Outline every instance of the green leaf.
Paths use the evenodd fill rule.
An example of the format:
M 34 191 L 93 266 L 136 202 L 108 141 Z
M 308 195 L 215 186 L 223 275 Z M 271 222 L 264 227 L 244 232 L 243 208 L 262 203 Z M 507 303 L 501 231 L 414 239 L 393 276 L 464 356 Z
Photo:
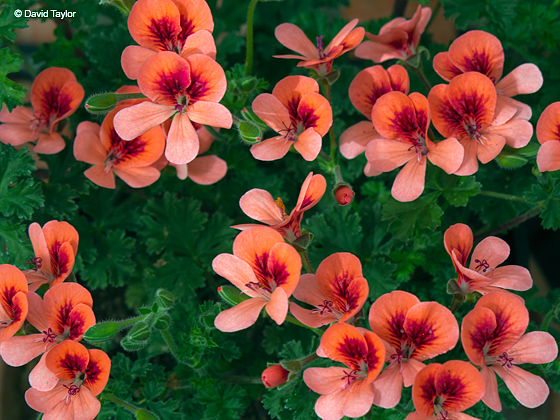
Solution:
M 6 105 L 7 109 L 11 112 L 13 108 L 19 105 L 24 105 L 22 100 L 25 96 L 26 90 L 22 88 L 19 84 L 14 82 L 6 77 L 7 74 L 19 72 L 23 61 L 17 54 L 11 54 L 9 48 L 2 48 L 0 51 L 0 109 L 2 109 L 2 104 Z
M 442 193 L 446 200 L 452 205 L 456 207 L 463 207 L 467 205 L 470 197 L 480 194 L 481 187 L 482 185 L 476 181 L 474 176 L 465 177 L 451 176 L 447 175 L 443 180 L 442 185 L 443 189 Z
M 549 194 L 545 189 L 551 188 L 547 185 L 544 188 L 542 185 L 538 184 L 533 185 L 530 191 L 525 193 L 525 198 L 529 203 L 542 205 L 544 201 L 544 209 L 541 213 L 540 216 L 542 220 L 542 226 L 546 229 L 551 229 L 556 230 L 560 228 L 560 182 L 553 187 Z
M 4 263 L 8 263 L 20 266 L 20 267 L 24 265 L 27 259 L 33 256 L 33 251 L 29 240 L 27 236 L 27 230 L 26 226 L 11 221 L 5 218 L 0 218 L 0 260 Z
M 8 5 L 4 5 L 0 10 L 0 36 L 5 38 L 12 42 L 13 42 L 17 35 L 14 31 L 14 29 L 22 29 L 28 27 L 27 23 L 27 19 L 23 17 L 16 17 L 14 13 L 17 9 L 15 7 Z

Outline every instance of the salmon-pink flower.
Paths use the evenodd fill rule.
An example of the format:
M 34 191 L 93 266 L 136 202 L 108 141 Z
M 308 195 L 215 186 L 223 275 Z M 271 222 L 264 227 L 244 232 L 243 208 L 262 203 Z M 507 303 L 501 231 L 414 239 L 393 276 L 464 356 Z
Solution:
M 74 144 L 74 155 L 77 160 L 95 165 L 84 172 L 85 176 L 93 182 L 102 187 L 115 189 L 116 185 L 114 175 L 116 175 L 133 188 L 141 188 L 153 184 L 160 177 L 160 172 L 151 165 L 163 154 L 165 146 L 165 139 L 161 127 L 157 126 L 147 131 L 135 139 L 125 141 L 116 133 L 113 122 L 114 115 L 124 107 L 120 106 L 106 115 L 101 127 L 97 123 L 83 122 L 78 125 L 76 138 Z
M 318 399 L 315 405 L 315 412 L 322 420 L 338 420 L 345 416 L 353 418 L 364 416 L 371 408 L 374 398 L 372 383 L 379 374 L 383 366 L 385 357 L 385 349 L 380 339 L 373 333 L 364 329 L 360 329 L 344 323 L 338 323 L 329 327 L 322 337 L 318 354 L 323 357 L 327 357 L 335 361 L 343 363 L 347 367 L 310 368 L 304 371 L 303 378 L 305 383 L 315 392 L 322 394 Z
M 544 379 L 515 366 L 523 363 L 542 364 L 552 362 L 558 356 L 558 346 L 554 338 L 547 332 L 537 331 L 524 334 L 529 322 L 528 311 L 522 301 L 513 294 L 501 292 L 491 292 L 482 297 L 471 312 L 464 317 L 461 332 L 462 343 L 468 357 L 472 363 L 482 368 L 481 373 L 486 385 L 486 391 L 482 399 L 487 406 L 496 411 L 501 411 L 501 403 L 499 398 L 496 374 L 501 378 L 517 400 L 526 407 L 533 408 L 544 403 L 550 391 Z
M 297 285 L 300 276 L 302 264 L 299 254 L 291 245 L 286 244 L 279 233 L 267 227 L 258 226 L 241 232 L 235 239 L 233 245 L 233 254 L 220 254 L 213 261 L 212 265 L 215 272 L 228 280 L 250 298 L 231 308 L 223 311 L 215 318 L 215 327 L 224 332 L 234 332 L 248 328 L 255 323 L 263 307 L 274 321 L 279 325 L 283 323 L 288 311 L 288 299 L 292 294 Z
M 315 307 L 311 310 L 305 309 L 295 303 L 290 303 L 290 311 L 300 322 L 311 327 L 315 328 L 335 322 L 344 322 L 349 321 L 361 310 L 368 296 L 369 290 L 367 281 L 363 276 L 361 263 L 357 257 L 349 253 L 335 253 L 323 260 L 317 269 L 316 274 L 306 274 L 302 275 L 293 295 L 297 299 Z
M 414 405 L 417 411 L 408 415 L 404 420 L 479 420 L 461 412 L 471 407 L 479 401 L 484 393 L 485 389 L 483 378 L 475 367 L 466 362 L 457 360 L 452 360 L 443 364 L 435 363 L 428 365 L 419 372 L 414 381 L 412 395 Z
M 354 196 L 354 192 L 349 185 L 343 185 L 339 187 L 338 187 L 334 193 L 334 195 L 335 199 L 340 206 L 345 206 L 350 204 L 351 203 Z
M 509 256 L 510 248 L 506 242 L 499 238 L 491 236 L 481 241 L 475 248 L 468 267 L 467 260 L 473 245 L 473 235 L 471 230 L 466 224 L 455 224 L 445 231 L 444 238 L 444 245 L 447 252 L 451 257 L 458 276 L 457 282 L 462 292 L 466 294 L 476 291 L 483 294 L 504 289 L 509 289 L 523 291 L 530 289 L 533 283 L 530 273 L 526 268 L 514 265 L 499 267 Z
M 276 387 L 283 384 L 287 382 L 288 376 L 290 372 L 284 368 L 280 364 L 276 364 L 269 367 L 263 371 L 261 376 L 263 384 L 268 388 Z
M 550 171 L 556 171 L 560 169 L 560 102 L 556 102 L 549 105 L 543 112 L 539 118 L 536 128 L 536 135 L 538 140 L 541 145 L 537 155 L 537 163 L 538 167 L 541 172 Z
M 34 110 L 21 106 L 16 107 L 11 113 L 4 107 L 0 112 L 0 138 L 1 142 L 15 146 L 38 140 L 34 148 L 35 152 L 43 154 L 52 154 L 57 153 L 65 148 L 65 142 L 61 135 L 56 131 L 59 127 L 59 122 L 73 114 L 83 100 L 84 90 L 70 70 L 63 68 L 51 67 L 39 73 L 32 84 L 31 91 L 31 103 Z
M 100 411 L 100 404 L 95 396 L 99 395 L 106 386 L 110 373 L 111 362 L 106 353 L 98 349 L 89 350 L 79 343 L 67 340 L 50 351 L 46 359 L 46 366 L 59 381 L 52 390 L 44 392 L 31 388 L 26 391 L 25 398 L 28 405 L 33 409 L 44 414 L 43 420 L 93 420 Z
M 417 297 L 412 294 L 402 291 L 395 291 L 379 297 L 371 307 L 369 315 L 369 322 L 373 332 L 377 334 L 384 342 L 386 350 L 386 361 L 390 363 L 373 384 L 376 393 L 374 404 L 384 408 L 391 408 L 397 405 L 401 399 L 403 383 L 406 388 L 412 385 L 418 372 L 424 368 L 423 362 L 436 356 L 447 352 L 455 346 L 459 337 L 459 329 L 456 319 L 449 309 L 436 302 L 420 302 Z
M 0 353 L 5 363 L 11 366 L 22 366 L 42 354 L 41 358 L 30 374 L 29 378 L 31 386 L 41 391 L 47 391 L 55 387 L 57 381 L 53 374 L 47 367 L 45 361 L 50 351 L 58 345 L 66 340 L 80 341 L 87 329 L 94 325 L 96 321 L 92 308 L 93 301 L 89 292 L 82 286 L 76 283 L 62 283 L 49 289 L 45 294 L 43 300 L 35 293 L 28 294 L 29 306 L 28 320 L 40 333 L 13 337 L 1 343 L 0 348 Z
M 137 79 L 140 67 L 147 59 L 158 52 L 165 51 L 172 51 L 185 58 L 193 54 L 204 54 L 215 60 L 216 48 L 212 34 L 214 25 L 209 5 L 203 0 L 138 0 L 133 6 L 128 18 L 128 26 L 131 36 L 140 46 L 126 46 L 121 58 L 122 67 L 127 77 L 133 80 Z
M 459 74 L 475 71 L 484 74 L 495 84 L 497 95 L 497 105 L 508 110 L 509 118 L 529 120 L 532 114 L 531 107 L 511 98 L 519 94 L 529 94 L 538 91 L 543 83 L 543 77 L 537 66 L 531 63 L 526 63 L 519 66 L 502 79 L 504 63 L 504 52 L 500 41 L 492 34 L 478 30 L 472 30 L 458 37 L 449 47 L 449 51 L 440 53 L 435 56 L 433 62 L 434 69 L 445 81 L 450 81 Z
M 457 170 L 463 160 L 463 148 L 456 139 L 451 137 L 437 143 L 432 142 L 427 135 L 430 122 L 430 110 L 427 99 L 422 95 L 416 92 L 406 96 L 403 92 L 393 91 L 381 96 L 373 107 L 372 114 L 372 121 L 375 128 L 383 138 L 370 141 L 366 149 L 366 158 L 373 169 L 383 172 L 391 171 L 401 166 L 405 165 L 396 177 L 392 189 L 392 196 L 399 201 L 412 201 L 420 196 L 424 188 L 427 160 L 450 174 Z
M 17 268 L 8 264 L 2 264 L 0 267 L 0 343 L 12 337 L 20 328 L 27 316 L 28 312 L 28 301 L 27 297 L 28 291 L 28 286 L 24 274 Z
M 478 160 L 484 164 L 495 158 L 501 151 L 505 144 L 515 148 L 519 148 L 527 145 L 531 138 L 533 131 L 532 125 L 527 121 L 518 118 L 510 119 L 512 115 L 507 109 L 497 106 L 497 95 L 495 86 L 489 78 L 478 72 L 469 72 L 457 76 L 447 85 L 437 85 L 430 92 L 428 97 L 434 125 L 442 135 L 448 137 L 452 136 L 458 139 L 464 148 L 464 159 L 461 165 L 454 174 L 461 175 L 473 175 L 478 169 Z
M 291 242 L 301 236 L 301 221 L 303 217 L 303 213 L 316 205 L 323 196 L 326 190 L 326 179 L 320 174 L 314 175 L 311 171 L 306 178 L 301 188 L 297 203 L 289 216 L 286 212 L 286 209 L 281 198 L 274 200 L 272 196 L 268 191 L 260 189 L 253 189 L 244 194 L 240 200 L 240 206 L 244 213 L 250 217 L 266 224 L 278 232 L 286 239 Z M 261 225 L 255 224 L 243 224 L 231 227 L 242 230 Z
M 303 60 L 298 63 L 298 67 L 303 67 L 315 70 L 319 76 L 324 76 L 331 72 L 334 59 L 355 48 L 363 39 L 365 31 L 363 27 L 355 28 L 358 23 L 358 19 L 354 19 L 345 25 L 326 47 L 323 47 L 323 36 L 316 37 L 317 43 L 317 47 L 311 42 L 300 28 L 293 24 L 289 23 L 285 23 L 276 27 L 275 32 L 275 36 L 281 44 L 302 55 L 283 55 L 273 56 L 277 58 L 296 59 Z
M 79 236 L 75 228 L 66 222 L 53 221 L 47 222 L 42 229 L 38 223 L 32 223 L 29 227 L 29 236 L 34 250 L 35 256 L 29 263 L 35 265 L 34 269 L 25 271 L 25 275 L 29 284 L 29 291 L 36 291 L 43 283 L 49 283 L 50 287 L 63 282 L 69 275 L 73 268 L 78 248 Z
M 210 58 L 201 54 L 190 55 L 185 59 L 174 53 L 166 51 L 153 55 L 146 60 L 140 69 L 138 77 L 138 84 L 141 90 L 152 102 L 146 101 L 119 111 L 114 118 L 114 126 L 120 137 L 125 140 L 132 140 L 154 127 L 173 117 L 169 130 L 165 152 L 166 159 L 175 164 L 188 163 L 196 157 L 199 151 L 199 138 L 191 122 L 230 129 L 232 122 L 232 116 L 229 110 L 218 102 L 224 95 L 226 88 L 226 80 L 224 72 L 220 65 Z
M 398 65 L 394 65 L 385 70 L 381 65 L 366 68 L 358 73 L 351 83 L 349 89 L 349 96 L 350 100 L 356 109 L 366 117 L 369 121 L 362 121 L 350 127 L 341 134 L 340 139 L 340 151 L 342 155 L 348 159 L 353 159 L 365 151 L 368 143 L 372 140 L 383 137 L 375 130 L 371 121 L 373 107 L 379 98 L 386 93 L 393 91 L 398 91 L 408 94 L 410 85 L 408 74 L 404 67 Z M 382 172 L 373 169 L 368 162 L 363 172 L 368 176 L 378 175 Z
M 432 12 L 430 8 L 418 6 L 418 7 L 413 17 L 409 21 L 402 17 L 396 18 L 385 24 L 380 30 L 378 36 L 366 32 L 366 37 L 370 40 L 363 43 L 356 49 L 355 53 L 358 58 L 369 59 L 377 63 L 381 63 L 390 59 L 408 59 L 416 54 L 421 35 L 424 31 L 431 17 Z
M 318 83 L 313 78 L 302 76 L 288 76 L 277 83 L 271 94 L 265 93 L 256 97 L 252 104 L 252 109 L 266 124 L 280 135 L 260 142 L 251 147 L 251 153 L 257 160 L 270 161 L 280 159 L 286 155 L 292 145 L 302 156 L 306 161 L 313 161 L 318 155 L 322 146 L 322 138 L 328 131 L 332 124 L 332 109 L 327 99 L 320 95 Z

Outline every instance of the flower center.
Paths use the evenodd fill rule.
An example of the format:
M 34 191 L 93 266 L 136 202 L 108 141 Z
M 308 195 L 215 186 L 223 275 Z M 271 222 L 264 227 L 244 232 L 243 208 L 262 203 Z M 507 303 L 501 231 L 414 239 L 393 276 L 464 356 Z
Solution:
M 478 123 L 476 121 L 473 117 L 469 116 L 465 116 L 463 120 L 462 124 L 469 137 L 474 140 L 480 141 L 482 144 L 482 138 L 484 138 L 481 133 L 482 126 Z
M 49 327 L 48 330 L 44 330 L 43 333 L 45 336 L 43 339 L 43 343 L 52 342 L 50 343 L 54 342 L 57 337 L 57 334 L 53 332 L 52 328 Z
M 436 415 L 436 420 L 447 420 L 449 419 L 448 415 L 448 411 L 443 408 L 442 406 L 446 398 L 446 396 L 442 395 L 437 395 L 434 400 L 434 415 Z
M 475 263 L 478 265 L 475 268 L 475 270 L 482 274 L 490 273 L 490 275 L 493 271 L 493 268 L 490 267 L 488 263 L 485 259 L 479 260 L 480 259 L 475 259 Z
M 328 300 L 324 300 L 323 304 L 318 305 L 317 308 L 312 311 L 312 313 L 316 313 L 319 312 L 321 316 L 322 315 L 326 312 L 333 313 L 333 302 Z
M 412 145 L 408 150 L 412 150 L 413 147 L 417 154 L 418 162 L 421 163 L 422 157 L 428 154 L 429 150 L 427 146 L 425 137 L 418 131 L 409 139 Z
M 260 296 L 269 302 L 272 291 L 272 290 L 258 282 L 250 282 L 245 284 L 246 287 L 251 290 L 255 292 Z

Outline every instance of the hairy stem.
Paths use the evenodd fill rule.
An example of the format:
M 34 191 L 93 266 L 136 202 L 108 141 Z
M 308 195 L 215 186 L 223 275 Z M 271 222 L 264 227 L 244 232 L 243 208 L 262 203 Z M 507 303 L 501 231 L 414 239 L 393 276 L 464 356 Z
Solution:
M 497 227 L 497 228 L 485 231 L 480 231 L 475 234 L 475 242 L 479 241 L 482 237 L 491 236 L 498 234 L 502 232 L 510 229 L 538 215 L 542 212 L 543 208 L 540 206 L 536 206 L 531 209 L 517 217 Z
M 127 402 L 120 399 L 110 393 L 103 393 L 103 397 L 114 403 L 119 406 L 129 411 L 135 415 L 139 412 L 139 408 L 136 407 Z
M 246 43 L 247 41 L 246 50 L 246 65 L 245 76 L 249 76 L 252 74 L 253 56 L 253 22 L 255 7 L 259 0 L 251 0 L 248 10 L 247 19 L 247 32 Z
M 332 162 L 336 163 L 336 150 L 337 146 L 336 139 L 334 131 L 334 125 L 331 125 L 329 130 L 330 146 L 330 158 Z M 323 93 L 323 94 L 331 105 L 330 85 L 326 79 L 321 79 L 320 83 Z
M 166 343 L 172 356 L 180 363 L 182 364 L 184 363 L 181 359 L 178 354 L 178 349 L 174 340 L 168 329 L 164 329 L 166 330 L 160 330 L 160 332 Z
M 480 194 L 483 195 L 506 200 L 526 203 L 526 202 L 525 198 L 518 196 L 490 191 L 480 191 Z

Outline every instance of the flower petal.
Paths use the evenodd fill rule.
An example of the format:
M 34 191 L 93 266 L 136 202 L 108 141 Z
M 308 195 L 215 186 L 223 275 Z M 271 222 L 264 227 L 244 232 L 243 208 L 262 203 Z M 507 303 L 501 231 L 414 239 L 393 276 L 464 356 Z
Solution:
M 424 190 L 426 166 L 426 160 L 424 156 L 420 163 L 415 159 L 411 159 L 398 174 L 395 180 L 391 191 L 394 198 L 399 201 L 404 202 L 409 202 L 414 200 L 420 196 Z
M 550 171 L 555 171 L 560 170 L 560 141 L 548 141 L 541 145 L 537 155 L 537 162 L 539 171 L 543 172 Z
M 270 295 L 270 300 L 265 306 L 265 308 L 270 317 L 279 325 L 283 323 L 287 315 L 288 309 L 288 296 L 283 288 L 279 287 Z
M 436 143 L 436 147 L 429 150 L 427 157 L 431 163 L 443 169 L 446 173 L 451 174 L 458 170 L 462 163 L 464 158 L 464 149 L 457 139 L 452 137 Z
M 101 165 L 96 165 L 84 171 L 84 174 L 89 180 L 98 185 L 105 188 L 116 189 L 116 184 L 115 179 L 112 171 L 105 171 L 105 167 Z
M 248 263 L 233 255 L 223 253 L 215 257 L 212 263 L 213 270 L 219 275 L 225 278 L 244 293 L 252 297 L 256 297 L 257 293 L 250 289 L 246 284 L 253 283 L 257 283 L 258 281 L 253 271 Z
M 121 65 L 125 74 L 129 79 L 134 80 L 138 79 L 139 70 L 142 65 L 145 61 L 156 53 L 153 49 L 146 48 L 142 46 L 131 45 L 126 47 L 123 51 L 121 58 Z
M 188 163 L 195 159 L 199 150 L 199 143 L 197 134 L 187 114 L 179 113 L 174 117 L 169 130 L 165 152 L 165 156 L 168 161 L 172 163 L 179 164 Z
M 372 384 L 374 391 L 374 397 L 373 404 L 383 408 L 393 408 L 398 404 L 401 398 L 403 385 L 403 379 L 401 374 L 400 374 L 398 365 L 394 365 L 386 368 Z
M 312 161 L 316 159 L 319 154 L 321 150 L 322 144 L 322 137 L 314 128 L 310 127 L 303 132 L 299 135 L 297 140 L 294 144 L 294 148 L 299 152 L 306 161 Z
M 526 146 L 529 142 L 533 134 L 533 127 L 530 122 L 520 119 L 514 119 L 502 125 L 491 126 L 488 131 L 498 136 L 504 137 L 507 145 L 514 148 L 520 148 Z
M 548 386 L 543 378 L 530 373 L 514 365 L 506 370 L 501 366 L 493 366 L 493 369 L 504 382 L 515 398 L 524 406 L 530 408 L 534 408 L 543 404 L 546 400 L 550 392 Z
M 188 177 L 194 182 L 201 185 L 210 185 L 215 183 L 222 179 L 226 175 L 227 169 L 227 163 L 222 159 L 216 156 L 213 155 L 207 156 L 198 157 L 189 163 L 188 170 Z
M 283 222 L 282 212 L 269 192 L 261 189 L 252 189 L 242 196 L 239 203 L 242 211 L 248 216 L 253 219 L 272 226 Z
M 508 351 L 508 356 L 514 358 L 513 363 L 518 364 L 528 363 L 537 364 L 542 364 L 549 363 L 555 360 L 558 355 L 558 346 L 553 336 L 547 332 L 539 331 L 533 331 L 522 336 L 520 340 Z
M 295 142 L 287 140 L 284 136 L 279 136 L 264 140 L 258 143 L 253 145 L 250 150 L 251 153 L 255 159 L 263 161 L 271 161 L 280 159 L 284 157 L 288 152 L 291 146 Z
M 487 366 L 483 366 L 481 372 L 485 385 L 485 393 L 482 400 L 488 407 L 497 412 L 501 412 L 502 408 L 501 402 L 499 397 L 497 379 L 495 372 Z
M 142 102 L 142 103 L 123 109 L 116 114 L 113 121 L 116 132 L 123 140 L 133 140 L 150 129 L 162 123 L 169 118 L 176 112 L 173 107 L 165 105 L 161 105 L 151 102 Z
M 442 408 L 454 412 L 458 412 L 463 411 L 477 403 L 481 399 L 485 392 L 485 387 L 483 378 L 477 369 L 467 362 L 456 360 L 445 362 L 438 370 L 435 376 L 435 388 L 439 395 L 446 394 L 448 398 L 442 403 Z M 422 372 L 417 375 L 420 376 Z
M 235 306 L 219 313 L 214 322 L 215 327 L 222 332 L 236 332 L 247 328 L 253 325 L 257 320 L 262 309 L 267 303 L 267 301 L 257 297 L 246 300 Z
M 359 72 L 351 82 L 348 93 L 350 100 L 355 108 L 367 118 L 371 120 L 371 115 L 372 109 L 378 98 L 385 94 L 394 90 L 392 87 L 388 72 L 381 65 L 366 68 Z M 409 80 L 407 75 L 406 80 Z
M 496 89 L 502 94 L 509 97 L 518 95 L 519 94 L 529 94 L 534 93 L 542 87 L 543 83 L 543 77 L 541 72 L 535 64 L 530 63 L 526 63 L 517 67 L 496 84 Z
M 495 314 L 491 309 L 484 307 L 478 307 L 470 311 L 463 319 L 461 329 L 461 340 L 466 354 L 471 362 L 478 366 L 486 366 L 484 348 L 488 343 L 492 343 L 496 329 L 498 325 Z
M 284 23 L 277 26 L 275 30 L 275 36 L 279 42 L 287 48 L 303 55 L 307 59 L 319 58 L 319 54 L 317 49 L 299 27 L 290 23 Z
M 411 148 L 409 143 L 395 140 L 390 140 L 383 138 L 371 140 L 367 145 L 365 154 L 370 166 L 376 170 L 383 172 L 388 172 L 393 170 L 416 158 L 416 153 Z
M 291 126 L 291 120 L 288 110 L 277 97 L 271 94 L 265 93 L 257 96 L 252 103 L 252 109 L 258 117 L 262 120 L 271 128 L 278 133 L 285 131 Z
M 375 129 L 370 121 L 362 121 L 348 128 L 340 135 L 339 142 L 340 151 L 343 156 L 348 159 L 353 159 L 365 151 L 368 143 L 373 140 L 381 138 L 380 134 Z
M 268 273 L 273 276 L 276 286 L 282 288 L 285 292 L 287 297 L 290 297 L 296 287 L 300 276 L 302 266 L 301 259 L 295 248 L 290 245 L 283 242 L 278 242 L 272 246 L 268 255 L 267 266 Z M 287 310 L 287 302 L 286 304 L 286 312 Z
M 198 101 L 187 107 L 187 116 L 194 122 L 214 127 L 231 128 L 232 124 L 232 114 L 226 107 L 218 103 L 201 101 Z

